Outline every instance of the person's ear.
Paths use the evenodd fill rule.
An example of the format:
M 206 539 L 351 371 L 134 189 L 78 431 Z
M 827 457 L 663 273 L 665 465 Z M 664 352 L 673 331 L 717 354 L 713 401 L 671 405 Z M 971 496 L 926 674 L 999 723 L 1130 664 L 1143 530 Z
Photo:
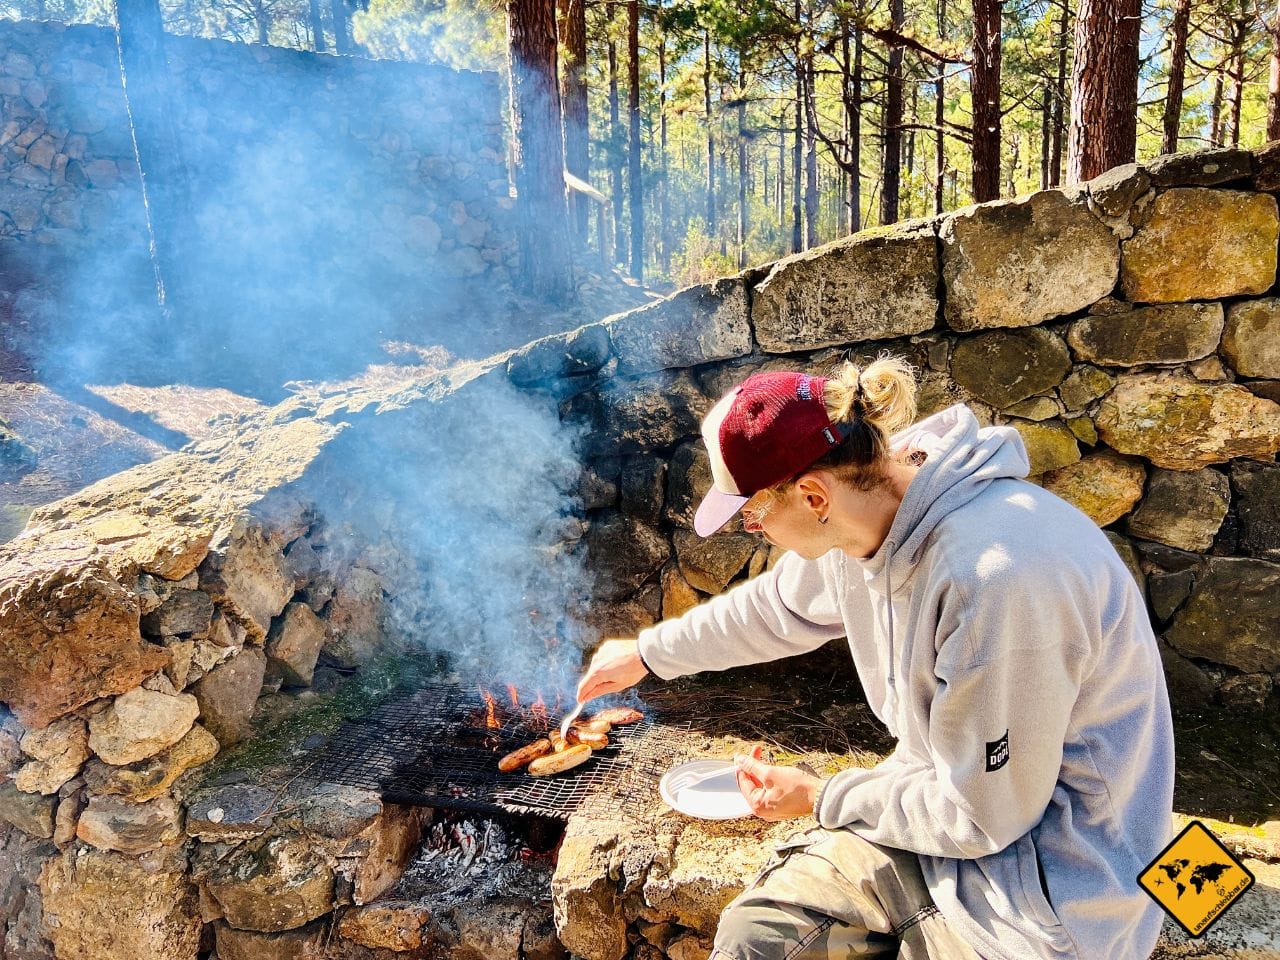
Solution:
M 801 502 L 813 512 L 818 518 L 826 518 L 829 514 L 831 503 L 831 490 L 826 480 L 818 474 L 810 473 L 802 476 L 795 482 L 795 488 Z

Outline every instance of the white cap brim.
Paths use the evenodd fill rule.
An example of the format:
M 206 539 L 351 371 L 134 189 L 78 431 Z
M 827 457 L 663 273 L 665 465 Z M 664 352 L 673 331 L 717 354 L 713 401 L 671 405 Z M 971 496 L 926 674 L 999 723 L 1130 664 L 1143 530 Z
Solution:
M 727 494 L 712 486 L 701 502 L 694 517 L 694 529 L 699 536 L 708 537 L 720 529 L 734 517 L 748 500 L 749 497 Z

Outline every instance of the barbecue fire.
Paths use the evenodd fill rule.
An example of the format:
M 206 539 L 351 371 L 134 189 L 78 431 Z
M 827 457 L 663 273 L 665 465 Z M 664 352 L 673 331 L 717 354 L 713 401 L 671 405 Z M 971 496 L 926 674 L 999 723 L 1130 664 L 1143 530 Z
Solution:
M 520 704 L 517 687 L 513 684 L 508 683 L 506 686 L 507 691 L 513 710 L 520 710 Z
M 486 704 L 485 726 L 491 729 L 496 729 L 500 727 L 500 723 L 497 718 L 497 706 L 495 698 L 488 690 L 481 688 L 480 692 Z

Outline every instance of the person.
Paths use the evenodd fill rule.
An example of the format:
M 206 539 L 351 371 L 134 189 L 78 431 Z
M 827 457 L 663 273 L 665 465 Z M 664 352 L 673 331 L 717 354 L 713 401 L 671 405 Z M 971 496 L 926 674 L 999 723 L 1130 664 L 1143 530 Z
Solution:
M 1168 698 L 1156 641 L 1136 581 L 1104 534 L 1073 506 L 1026 480 L 1030 462 L 1017 430 L 1006 426 L 982 427 L 967 406 L 955 405 L 896 433 L 915 419 L 915 382 L 909 365 L 884 356 L 864 369 L 848 363 L 832 378 L 785 372 L 754 374 L 718 402 L 702 424 L 714 484 L 696 511 L 695 530 L 708 537 L 741 510 L 744 527 L 787 551 L 773 569 L 631 639 L 605 640 L 580 677 L 581 701 L 628 688 L 649 674 L 664 679 L 800 654 L 845 636 L 869 706 L 897 740 L 893 753 L 872 769 L 850 768 L 823 780 L 798 769 L 765 764 L 758 749 L 736 760 L 738 781 L 755 815 L 768 820 L 811 818 L 816 823 L 777 849 L 757 879 L 723 912 L 715 939 L 715 960 L 769 960 L 865 956 L 1081 960 L 1147 957 L 1157 941 L 1162 913 L 1135 880 L 1172 836 L 1173 733 Z

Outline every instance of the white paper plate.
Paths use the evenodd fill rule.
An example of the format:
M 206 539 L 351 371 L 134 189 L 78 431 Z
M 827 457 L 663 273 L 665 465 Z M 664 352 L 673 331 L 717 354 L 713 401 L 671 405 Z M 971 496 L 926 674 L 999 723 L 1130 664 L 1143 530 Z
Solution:
M 660 779 L 659 790 L 662 798 L 671 808 L 688 816 L 708 820 L 725 820 L 751 816 L 751 811 L 737 784 L 734 768 L 732 761 L 707 759 L 687 762 L 672 768 Z

